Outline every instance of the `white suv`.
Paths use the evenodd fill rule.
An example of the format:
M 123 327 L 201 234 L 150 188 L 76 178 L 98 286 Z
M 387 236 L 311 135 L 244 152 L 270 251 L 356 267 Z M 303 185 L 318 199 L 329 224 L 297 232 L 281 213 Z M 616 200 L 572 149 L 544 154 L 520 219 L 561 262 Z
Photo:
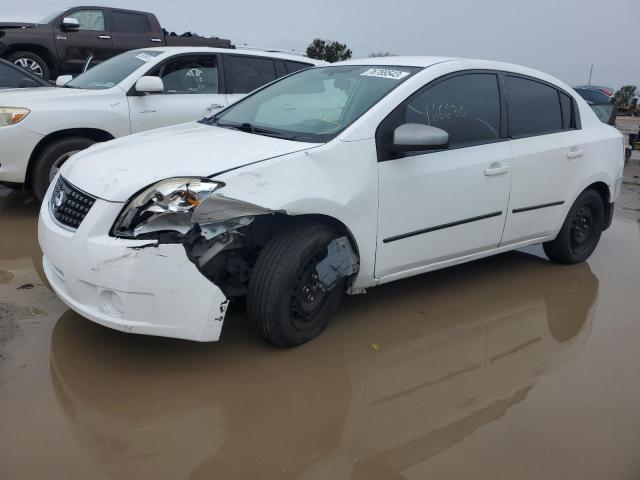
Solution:
M 27 184 L 40 200 L 61 165 L 73 154 L 95 143 L 150 129 L 196 120 L 214 113 L 253 90 L 287 74 L 325 62 L 294 55 L 270 52 L 192 47 L 160 47 L 127 52 L 102 63 L 74 79 L 68 76 L 58 78 L 58 84 L 64 88 L 39 88 L 0 92 L 0 182 Z
M 622 181 L 623 137 L 616 129 L 599 121 L 584 100 L 565 84 L 545 74 L 524 67 L 494 62 L 462 59 L 394 57 L 351 61 L 304 70 L 269 85 L 204 121 L 162 129 L 109 142 L 75 156 L 62 169 L 48 193 L 40 215 L 39 238 L 44 254 L 44 269 L 53 288 L 70 307 L 95 322 L 127 332 L 209 341 L 219 340 L 229 298 L 246 297 L 248 318 L 259 334 L 277 346 L 301 345 L 322 332 L 344 293 L 360 293 L 366 288 L 540 242 L 551 260 L 568 263 L 582 262 L 594 252 L 602 231 L 609 226 Z

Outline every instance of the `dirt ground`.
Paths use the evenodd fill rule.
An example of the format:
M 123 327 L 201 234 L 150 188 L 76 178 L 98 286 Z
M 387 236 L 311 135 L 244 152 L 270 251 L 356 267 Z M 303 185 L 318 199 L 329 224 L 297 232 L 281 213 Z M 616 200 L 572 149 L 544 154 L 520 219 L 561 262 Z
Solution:
M 38 205 L 27 194 L 0 189 L 0 479 L 426 479 L 640 479 L 640 354 L 640 162 L 633 160 L 626 170 L 624 189 L 613 224 L 588 263 L 571 266 L 550 264 L 538 246 L 379 287 L 364 295 L 347 298 L 324 335 L 305 346 L 283 352 L 254 339 L 245 327 L 242 307 L 231 308 L 219 343 L 201 344 L 122 334 L 96 325 L 67 310 L 43 281 L 36 231 Z M 636 128 L 629 118 L 622 128 Z

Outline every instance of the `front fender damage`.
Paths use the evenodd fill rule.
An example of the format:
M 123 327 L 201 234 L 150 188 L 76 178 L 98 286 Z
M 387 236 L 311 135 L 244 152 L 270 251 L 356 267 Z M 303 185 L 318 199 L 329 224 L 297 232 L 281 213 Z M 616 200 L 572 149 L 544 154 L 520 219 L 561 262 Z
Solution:
M 241 297 L 247 293 L 248 285 L 255 263 L 261 251 L 275 232 L 297 218 L 285 211 L 271 209 L 215 193 L 206 198 L 194 211 L 188 224 L 181 220 L 172 223 L 172 217 L 160 217 L 147 224 L 162 230 L 153 232 L 140 230 L 137 237 L 156 241 L 135 249 L 153 248 L 163 244 L 180 244 L 184 247 L 187 257 L 200 272 L 224 293 L 225 297 L 220 306 L 220 316 L 216 317 L 216 323 L 223 320 L 230 299 Z M 345 235 L 337 238 L 328 245 L 326 257 L 319 263 L 317 269 L 322 287 L 326 290 L 334 289 L 344 277 L 352 279 L 359 271 L 359 259 L 348 237 Z

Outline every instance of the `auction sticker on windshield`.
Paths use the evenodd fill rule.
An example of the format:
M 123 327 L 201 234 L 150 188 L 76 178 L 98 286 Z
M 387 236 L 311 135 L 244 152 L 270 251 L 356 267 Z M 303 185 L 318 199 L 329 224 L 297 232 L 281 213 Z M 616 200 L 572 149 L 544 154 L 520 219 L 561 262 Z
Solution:
M 146 53 L 141 53 L 135 56 L 137 58 L 145 62 L 147 62 L 151 60 L 153 60 L 154 57 L 153 56 Z
M 411 74 L 409 72 L 380 68 L 372 68 L 360 74 L 362 76 L 366 76 L 391 79 L 399 80 Z

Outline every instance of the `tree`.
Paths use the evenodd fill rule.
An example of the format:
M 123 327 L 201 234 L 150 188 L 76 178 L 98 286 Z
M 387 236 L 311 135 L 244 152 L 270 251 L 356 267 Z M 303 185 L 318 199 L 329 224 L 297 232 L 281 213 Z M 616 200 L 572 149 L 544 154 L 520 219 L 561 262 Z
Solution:
M 615 94 L 615 98 L 617 103 L 624 105 L 629 105 L 632 99 L 636 96 L 637 86 L 627 85 L 621 87 Z
M 352 55 L 352 51 L 348 49 L 346 44 L 343 44 L 336 41 L 332 41 L 315 38 L 307 48 L 306 55 L 310 58 L 327 61 L 328 62 L 335 62 L 349 59 Z
M 387 51 L 383 51 L 385 52 L 372 52 L 367 56 L 370 58 L 385 57 L 389 57 L 394 56 L 396 55 L 392 53 Z

